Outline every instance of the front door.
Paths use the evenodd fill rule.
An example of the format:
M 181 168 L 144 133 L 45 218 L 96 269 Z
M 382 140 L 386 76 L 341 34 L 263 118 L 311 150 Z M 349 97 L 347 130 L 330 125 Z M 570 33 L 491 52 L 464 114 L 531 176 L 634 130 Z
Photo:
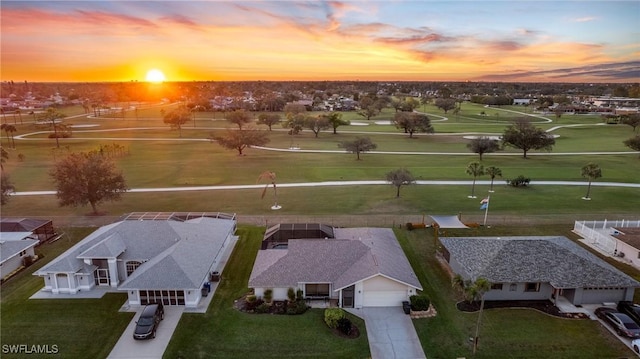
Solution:
M 354 294 L 355 290 L 354 285 L 351 286 L 343 289 L 342 292 L 342 307 L 345 308 L 353 308 L 354 306 Z
M 106 269 L 99 268 L 95 270 L 95 284 L 101 286 L 108 286 L 110 283 L 109 271 L 110 270 Z

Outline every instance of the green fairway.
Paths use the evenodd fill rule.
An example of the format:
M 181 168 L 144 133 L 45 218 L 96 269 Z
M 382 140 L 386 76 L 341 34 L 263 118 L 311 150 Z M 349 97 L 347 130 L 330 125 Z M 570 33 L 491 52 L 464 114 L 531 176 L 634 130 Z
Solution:
M 467 149 L 464 133 L 500 133 L 512 118 L 520 116 L 517 106 L 495 109 L 465 102 L 458 116 L 466 116 L 464 121 L 452 117 L 441 122 L 433 115 L 436 135 L 419 134 L 413 139 L 391 125 L 374 124 L 392 119 L 395 110 L 388 108 L 369 122 L 354 112 L 344 113 L 345 118 L 368 125 L 340 126 L 337 134 L 322 131 L 317 138 L 308 130 L 292 137 L 278 124 L 269 133 L 268 148 L 284 150 L 246 149 L 244 157 L 223 148 L 207 138 L 222 135 L 225 128 L 235 127 L 223 119 L 224 113 L 197 113 L 195 124 L 187 123 L 181 131 L 172 130 L 159 119 L 161 107 L 150 107 L 138 110 L 138 117 L 130 117 L 132 111 L 125 112 L 125 118 L 87 118 L 81 115 L 64 121 L 75 127 L 72 139 L 61 139 L 61 147 L 56 149 L 54 140 L 46 138 L 49 125 L 18 124 L 16 136 L 32 134 L 16 141 L 16 149 L 11 149 L 5 167 L 18 191 L 37 191 L 55 189 L 48 174 L 57 159 L 71 152 L 97 150 L 104 146 L 120 146 L 124 152 L 114 158 L 131 188 L 149 188 L 195 186 L 255 185 L 259 174 L 266 170 L 276 172 L 278 184 L 332 181 L 383 180 L 386 173 L 401 167 L 409 169 L 417 180 L 472 180 L 464 171 L 468 163 L 479 159 Z M 553 214 L 637 214 L 640 189 L 628 188 L 594 187 L 591 202 L 578 200 L 587 189 L 583 186 L 536 186 L 534 181 L 586 181 L 580 175 L 580 168 L 589 162 L 600 164 L 603 176 L 596 181 L 637 183 L 640 171 L 639 154 L 580 154 L 584 152 L 629 152 L 621 142 L 633 132 L 628 125 L 598 125 L 599 119 L 593 116 L 567 115 L 539 124 L 548 128 L 584 122 L 584 126 L 557 128 L 553 133 L 559 136 L 551 155 L 539 155 L 534 151 L 524 160 L 519 151 L 512 148 L 484 156 L 483 166 L 498 166 L 504 175 L 494 180 L 498 189 L 491 213 L 536 215 Z M 350 213 L 417 214 L 436 211 L 475 213 L 477 204 L 465 198 L 471 186 L 414 186 L 403 188 L 401 199 L 394 199 L 392 188 L 383 186 L 366 186 L 303 188 L 283 188 L 279 190 L 284 214 L 346 214 Z M 103 211 L 116 215 L 129 211 L 218 210 L 255 215 L 269 213 L 267 201 L 256 201 L 259 190 L 218 191 L 167 193 L 161 194 L 127 193 L 121 202 L 102 204 Z M 2 210 L 7 215 L 83 215 L 87 209 L 57 208 L 54 197 L 15 197 Z M 364 135 L 371 137 L 379 153 L 363 153 L 360 161 L 337 147 L 340 142 Z M 530 178 L 535 184 L 526 190 L 504 187 L 504 181 L 520 175 Z M 444 116 L 443 112 L 429 104 L 418 109 Z M 487 185 L 478 185 L 478 196 L 486 195 Z M 300 150 L 287 151 L 292 146 Z M 485 175 L 477 180 L 489 180 Z

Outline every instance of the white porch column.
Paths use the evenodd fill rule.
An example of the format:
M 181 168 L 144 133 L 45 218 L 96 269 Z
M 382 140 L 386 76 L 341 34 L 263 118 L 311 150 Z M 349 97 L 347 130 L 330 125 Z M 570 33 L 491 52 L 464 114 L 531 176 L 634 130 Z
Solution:
M 55 273 L 48 273 L 51 285 L 52 293 L 59 293 L 58 285 L 57 280 L 57 274 Z
M 114 288 L 117 288 L 119 283 L 118 279 L 118 275 L 117 260 L 115 259 L 108 259 L 108 263 L 110 280 L 110 286 Z

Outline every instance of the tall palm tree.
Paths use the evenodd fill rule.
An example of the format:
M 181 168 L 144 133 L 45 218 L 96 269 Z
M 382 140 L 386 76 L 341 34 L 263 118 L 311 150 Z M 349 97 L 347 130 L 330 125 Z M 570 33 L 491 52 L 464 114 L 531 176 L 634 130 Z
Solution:
M 601 169 L 598 164 L 593 163 L 589 163 L 581 168 L 581 173 L 582 177 L 587 178 L 589 180 L 587 192 L 583 199 L 590 200 L 590 193 L 591 185 L 592 181 L 598 178 L 602 177 Z
M 476 280 L 472 285 L 468 287 L 471 295 L 472 295 L 474 300 L 480 299 L 481 301 L 480 309 L 476 325 L 476 330 L 474 339 L 473 354 L 475 355 L 478 346 L 479 338 L 479 332 L 484 306 L 484 294 L 491 289 L 491 283 L 486 279 L 481 277 L 476 279 Z
M 11 139 L 12 147 L 13 148 L 15 149 L 15 141 L 13 135 L 17 130 L 15 126 L 10 124 L 3 124 L 1 125 L 0 125 L 7 135 L 8 141 Z
M 476 178 L 479 176 L 484 175 L 484 166 L 478 162 L 472 162 L 470 163 L 469 163 L 466 169 L 466 173 L 472 176 L 473 176 L 473 180 L 471 194 L 468 198 L 476 198 L 475 193 L 474 195 Z
M 275 202 L 271 209 L 274 210 L 280 209 L 282 207 L 278 204 L 277 197 L 276 175 L 274 172 L 270 171 L 266 171 L 262 173 L 261 173 L 257 181 L 259 182 L 266 179 L 266 180 L 271 182 L 267 183 L 264 188 L 262 193 L 261 198 L 264 198 L 265 195 L 267 190 L 270 185 L 273 187 L 274 199 Z
M 489 166 L 491 167 L 487 167 L 485 171 L 488 176 L 490 176 L 491 181 L 490 186 L 489 192 L 494 192 L 493 190 L 493 186 L 495 177 L 502 177 L 502 172 L 500 168 L 493 166 Z

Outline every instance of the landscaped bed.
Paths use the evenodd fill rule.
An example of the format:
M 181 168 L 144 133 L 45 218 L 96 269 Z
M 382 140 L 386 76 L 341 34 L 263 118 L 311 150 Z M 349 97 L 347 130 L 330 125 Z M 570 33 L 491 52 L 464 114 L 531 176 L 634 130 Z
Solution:
M 527 308 L 534 309 L 553 316 L 565 318 L 573 318 L 586 319 L 590 317 L 583 313 L 567 313 L 561 312 L 550 300 L 521 300 L 519 301 L 485 301 L 484 305 L 484 309 L 501 308 Z M 460 311 L 467 312 L 477 312 L 480 308 L 480 301 L 474 301 L 470 302 L 466 301 L 461 301 L 456 304 L 456 306 Z

